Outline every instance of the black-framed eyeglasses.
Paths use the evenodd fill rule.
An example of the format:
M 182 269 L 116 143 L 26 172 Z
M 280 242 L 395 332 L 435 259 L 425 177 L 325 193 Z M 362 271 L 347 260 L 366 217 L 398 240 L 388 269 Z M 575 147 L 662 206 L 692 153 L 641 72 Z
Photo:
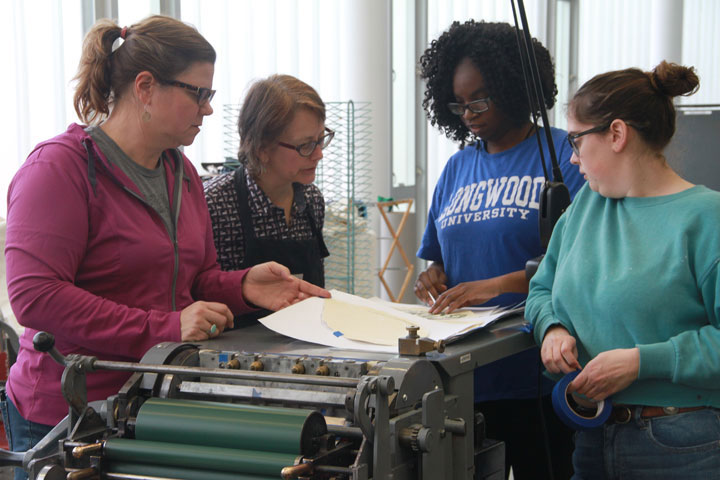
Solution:
M 216 90 L 200 87 L 182 82 L 174 80 L 172 81 L 161 81 L 168 85 L 182 88 L 194 93 L 197 97 L 197 102 L 200 107 L 210 102 L 214 96 L 216 92 Z
M 321 150 L 326 148 L 331 142 L 334 137 L 335 132 L 329 128 L 325 127 L 326 134 L 314 141 L 307 142 L 299 145 L 294 145 L 283 142 L 276 142 L 281 146 L 287 148 L 296 150 L 298 154 L 304 157 L 310 157 L 316 148 L 320 147 Z
M 577 139 L 585 135 L 602 132 L 609 128 L 610 124 L 606 124 L 604 125 L 600 125 L 578 133 L 572 134 L 568 134 L 567 137 L 569 143 L 574 153 L 578 158 L 580 154 L 579 148 L 576 142 Z
M 490 97 L 486 97 L 465 104 L 457 103 L 448 103 L 447 106 L 451 113 L 460 116 L 464 115 L 466 109 L 470 110 L 473 113 L 482 113 L 490 109 L 489 101 L 490 103 Z

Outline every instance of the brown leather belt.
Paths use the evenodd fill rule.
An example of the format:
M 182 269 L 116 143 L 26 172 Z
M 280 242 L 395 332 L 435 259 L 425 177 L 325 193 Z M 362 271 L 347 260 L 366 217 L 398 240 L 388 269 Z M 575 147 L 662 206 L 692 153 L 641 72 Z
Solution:
M 614 405 L 610 416 L 607 423 L 625 424 L 629 422 L 633 417 L 634 412 L 640 408 L 640 418 L 652 418 L 659 417 L 700 410 L 708 407 L 703 406 L 691 407 L 669 407 L 649 406 L 627 405 Z

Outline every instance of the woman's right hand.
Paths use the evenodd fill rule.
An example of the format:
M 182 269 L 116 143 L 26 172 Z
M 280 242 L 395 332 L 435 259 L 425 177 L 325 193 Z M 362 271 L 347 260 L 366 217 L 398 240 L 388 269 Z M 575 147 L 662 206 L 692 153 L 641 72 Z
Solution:
M 576 340 L 568 331 L 564 326 L 556 325 L 548 329 L 543 340 L 541 350 L 541 356 L 543 363 L 548 371 L 555 374 L 566 374 L 582 368 L 577 360 L 578 354 Z
M 233 315 L 229 308 L 224 304 L 216 302 L 196 301 L 181 311 L 180 321 L 181 323 L 181 337 L 182 341 L 203 341 L 218 335 L 227 327 L 233 327 Z M 214 324 L 217 328 L 213 331 L 211 331 Z
M 433 262 L 427 269 L 419 275 L 414 288 L 414 292 L 418 299 L 429 305 L 434 304 L 434 299 L 438 298 L 440 294 L 447 290 L 447 277 L 444 270 L 444 264 L 437 262 Z

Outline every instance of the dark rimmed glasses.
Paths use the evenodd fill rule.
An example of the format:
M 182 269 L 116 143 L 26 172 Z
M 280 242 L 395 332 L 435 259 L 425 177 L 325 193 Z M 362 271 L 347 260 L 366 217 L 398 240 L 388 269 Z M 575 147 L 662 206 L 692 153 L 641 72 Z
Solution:
M 575 155 L 578 157 L 580 156 L 579 148 L 576 142 L 577 139 L 585 135 L 602 132 L 609 128 L 610 124 L 606 124 L 604 125 L 600 125 L 578 133 L 572 134 L 568 134 L 567 137 L 569 143 Z
M 482 113 L 490 109 L 489 101 L 490 103 L 490 97 L 486 97 L 465 104 L 457 103 L 448 103 L 447 106 L 450 112 L 456 115 L 460 116 L 464 115 L 466 109 L 470 110 L 473 113 Z
M 296 150 L 301 157 L 310 157 L 318 146 L 321 150 L 325 149 L 331 142 L 334 137 L 335 132 L 329 128 L 325 127 L 326 134 L 314 141 L 307 142 L 299 145 L 294 145 L 283 142 L 276 142 L 281 146 L 287 148 Z
M 215 95 L 216 91 L 208 88 L 200 87 L 182 82 L 174 80 L 172 81 L 161 81 L 168 85 L 177 87 L 185 89 L 195 94 L 197 98 L 197 102 L 200 107 L 210 102 Z

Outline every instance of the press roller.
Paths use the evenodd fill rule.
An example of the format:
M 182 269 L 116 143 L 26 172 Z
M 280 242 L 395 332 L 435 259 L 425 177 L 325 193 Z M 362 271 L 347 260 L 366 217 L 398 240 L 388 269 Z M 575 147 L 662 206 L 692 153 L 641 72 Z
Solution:
M 180 470 L 185 471 L 184 477 L 201 478 L 205 472 L 262 475 L 278 477 L 283 468 L 299 464 L 303 456 L 313 455 L 321 447 L 313 440 L 326 434 L 327 428 L 324 417 L 318 412 L 310 410 L 173 399 L 150 398 L 140 407 L 135 424 L 135 439 L 111 438 L 103 443 L 103 453 L 108 462 L 108 471 L 137 474 L 150 468 L 175 475 Z
M 225 448 L 235 448 L 243 450 L 275 452 L 299 455 L 311 455 L 319 449 L 313 440 L 327 433 L 325 418 L 318 412 L 310 410 L 238 404 L 172 399 L 151 398 L 145 402 L 139 410 L 135 426 L 135 438 L 140 440 Z

